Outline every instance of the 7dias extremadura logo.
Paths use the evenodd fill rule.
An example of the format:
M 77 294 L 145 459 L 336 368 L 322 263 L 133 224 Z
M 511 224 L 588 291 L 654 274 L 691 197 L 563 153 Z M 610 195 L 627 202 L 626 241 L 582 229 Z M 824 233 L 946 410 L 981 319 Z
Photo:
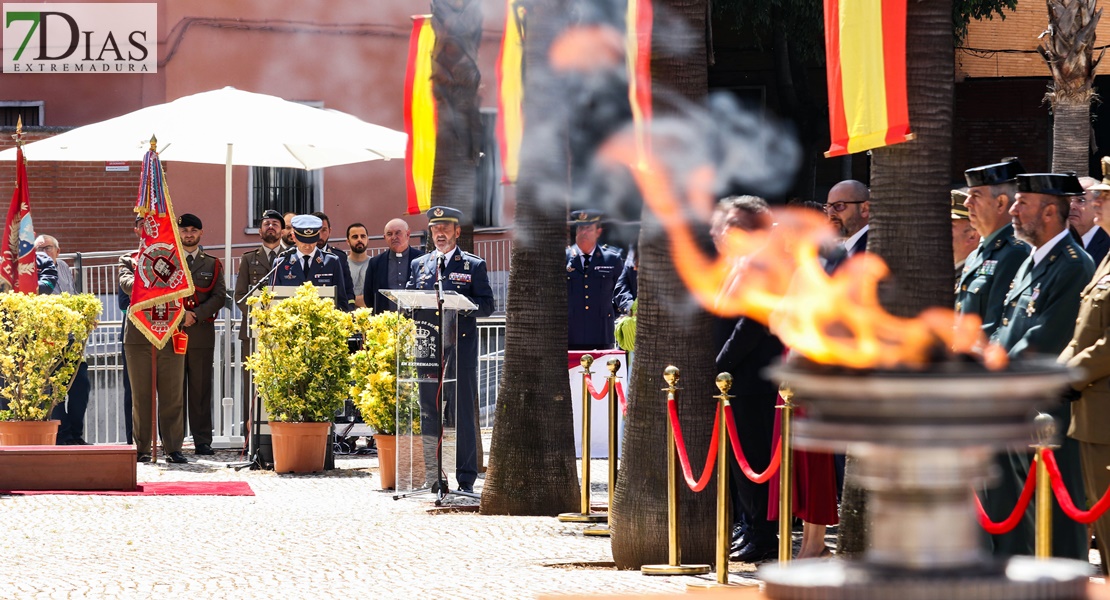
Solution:
M 3 73 L 155 73 L 157 68 L 157 5 L 153 3 L 93 3 L 85 4 L 21 3 L 17 4 L 5 3 L 3 7 Z

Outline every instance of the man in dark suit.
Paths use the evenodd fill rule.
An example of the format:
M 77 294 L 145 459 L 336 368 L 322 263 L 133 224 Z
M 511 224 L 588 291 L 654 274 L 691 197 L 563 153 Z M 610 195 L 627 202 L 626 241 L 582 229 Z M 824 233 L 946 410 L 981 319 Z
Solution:
M 623 269 L 623 263 L 619 252 L 597 242 L 603 230 L 601 223 L 603 215 L 600 211 L 589 209 L 571 212 L 571 224 L 574 229 L 575 244 L 566 249 L 567 290 L 568 300 L 568 350 L 612 349 L 614 345 L 614 323 L 615 319 L 614 294 L 616 282 Z
M 347 298 L 340 258 L 333 254 L 317 248 L 317 241 L 320 237 L 322 221 L 313 215 L 297 215 L 291 220 L 294 232 L 296 251 L 289 254 L 280 262 L 271 277 L 271 286 L 299 286 L 307 281 L 318 287 L 326 286 L 335 288 L 335 301 L 336 307 L 347 313 L 353 305 Z
M 384 237 L 388 246 L 387 250 L 370 259 L 366 275 L 363 295 L 367 306 L 372 308 L 374 313 L 397 310 L 396 304 L 391 300 L 380 293 L 380 290 L 405 289 L 409 278 L 411 262 L 416 258 L 424 254 L 423 250 L 409 246 L 410 230 L 408 223 L 402 219 L 396 218 L 387 223 L 384 229 Z
M 967 258 L 956 288 L 955 309 L 959 314 L 973 314 L 979 316 L 984 334 L 990 337 L 1001 325 L 1005 296 L 1018 269 L 1029 254 L 1029 247 L 1017 238 L 1008 212 L 1016 197 L 1018 175 L 1025 172 L 1017 158 L 1007 158 L 1001 162 L 969 169 L 964 172 L 969 194 L 965 204 L 972 227 L 980 234 L 980 244 Z
M 348 307 L 344 309 L 347 312 L 353 311 L 356 307 L 355 300 L 355 292 L 346 253 L 343 251 L 330 245 L 328 241 L 330 238 L 330 222 L 326 214 L 322 212 L 315 212 L 311 214 L 322 221 L 322 225 L 317 243 L 317 247 L 323 251 L 331 253 L 340 259 L 340 265 L 343 275 L 342 280 L 347 301 Z
M 478 345 L 477 340 L 477 317 L 489 316 L 495 308 L 495 298 L 488 279 L 487 268 L 484 260 L 457 247 L 462 212 L 449 207 L 432 207 L 427 212 L 430 233 L 436 250 L 417 258 L 412 262 L 407 289 L 433 290 L 437 281 L 437 272 L 441 272 L 444 293 L 453 291 L 470 299 L 478 308 L 469 314 L 459 313 L 457 320 L 457 383 L 456 394 L 457 436 L 456 477 L 460 491 L 471 493 L 478 474 L 477 456 L 478 430 L 476 407 Z M 425 439 L 425 448 L 439 436 L 439 424 L 435 422 L 436 411 L 434 406 L 427 406 L 426 394 L 421 394 L 422 427 L 421 432 Z
M 638 296 L 638 255 L 634 245 L 629 251 L 622 271 L 616 282 L 614 290 L 614 307 L 620 314 L 627 315 L 631 314 L 631 306 Z
M 855 180 L 843 180 L 830 189 L 825 206 L 825 210 L 829 220 L 837 229 L 842 239 L 841 244 L 826 257 L 825 269 L 828 274 L 834 272 L 845 259 L 866 251 L 869 226 L 870 204 L 869 190 L 865 184 Z
M 762 324 L 746 317 L 716 319 L 714 330 L 714 347 L 719 349 L 716 361 L 717 371 L 732 374 L 734 397 L 731 402 L 733 417 L 745 455 L 753 469 L 761 472 L 770 464 L 771 458 L 778 386 L 766 376 L 766 369 L 783 355 L 784 345 Z M 768 499 L 768 483 L 755 484 L 743 474 L 734 456 L 729 455 L 730 472 L 729 487 L 734 523 L 739 524 L 739 534 L 734 536 L 730 559 L 750 563 L 778 557 L 777 523 L 767 519 Z M 771 228 L 772 222 L 770 210 L 763 199 L 751 196 L 729 197 L 719 202 L 714 216 L 712 232 L 715 242 L 732 228 L 753 231 Z
M 212 396 L 215 338 L 214 322 L 217 314 L 226 302 L 226 287 L 222 264 L 219 259 L 206 253 L 199 245 L 203 234 L 201 219 L 187 212 L 178 218 L 180 236 L 187 266 L 190 270 L 194 285 L 194 294 L 183 299 L 185 314 L 180 329 L 189 336 L 185 358 L 185 369 L 183 397 L 196 455 L 214 455 L 211 445 L 213 439 Z
M 249 308 L 246 301 L 249 291 L 269 274 L 282 252 L 281 236 L 285 226 L 283 216 L 274 209 L 264 211 L 259 227 L 261 246 L 244 252 L 241 258 L 235 283 L 234 296 L 242 314 L 239 335 L 241 346 L 241 357 L 248 357 L 251 352 L 251 338 L 249 328 Z M 251 377 L 243 362 L 241 366 L 243 383 L 242 406 L 245 428 L 246 418 L 249 413 L 249 400 L 254 396 L 251 392 Z
M 1084 195 L 1071 197 L 1071 202 L 1068 223 L 1076 240 L 1080 242 L 1084 249 L 1091 257 L 1095 265 L 1099 265 L 1110 249 L 1110 235 L 1100 227 L 1095 224 L 1095 211 L 1092 205 L 1096 199 L 1110 191 L 1110 185 L 1091 177 L 1081 177 L 1080 181 L 1084 190 Z
M 1040 355 L 1059 356 L 1069 344 L 1079 312 L 1081 292 L 1094 274 L 1094 264 L 1066 228 L 1070 197 L 1084 193 L 1075 174 L 1018 174 L 1016 201 L 1010 209 L 1016 235 L 1033 248 L 1033 252 L 1021 265 L 1006 296 L 1002 324 L 991 339 L 1006 349 L 1012 359 Z M 987 497 L 1000 496 L 1003 501 L 984 503 L 992 520 L 1004 519 L 1016 503 L 1029 471 L 1032 456 L 1027 450 L 1011 451 L 1001 459 L 1002 476 L 998 486 L 987 489 Z M 1086 527 L 1069 519 L 1053 500 L 1052 556 L 1079 559 L 1087 557 Z M 999 555 L 1033 555 L 1034 549 L 1033 506 L 1029 507 L 1023 520 L 1008 534 L 992 536 L 994 554 Z M 1055 453 L 1063 479 L 1073 498 L 1084 498 L 1078 446 L 1074 440 L 1065 438 Z M 1070 406 L 1062 404 L 1049 411 L 1057 422 L 1057 431 L 1065 431 L 1070 419 Z

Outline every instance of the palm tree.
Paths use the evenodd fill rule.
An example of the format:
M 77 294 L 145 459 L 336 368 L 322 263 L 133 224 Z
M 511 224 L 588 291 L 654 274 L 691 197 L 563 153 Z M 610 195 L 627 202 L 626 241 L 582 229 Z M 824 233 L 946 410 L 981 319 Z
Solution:
M 883 294 L 884 308 L 896 315 L 911 316 L 930 306 L 952 306 L 952 294 L 950 218 L 948 204 L 950 186 L 954 82 L 953 71 L 954 52 L 952 18 L 952 0 L 907 3 L 907 78 L 910 120 L 917 139 L 908 142 L 873 150 L 871 176 L 871 231 L 868 238 L 868 250 L 881 256 L 889 266 L 892 274 L 889 288 Z M 842 505 L 838 544 L 840 554 L 862 553 L 866 542 L 866 524 L 863 494 L 851 482 L 854 469 L 850 458 Z
M 613 556 L 618 568 L 638 568 L 645 564 L 668 562 L 668 529 L 665 437 L 667 424 L 663 392 L 663 370 L 673 363 L 682 372 L 680 402 L 681 425 L 695 470 L 701 465 L 711 434 L 715 392 L 714 348 L 705 341 L 712 338 L 712 319 L 704 310 L 693 308 L 673 264 L 666 238 L 651 211 L 644 211 L 639 245 L 640 257 L 636 349 L 619 474 L 609 515 Z M 708 0 L 668 0 L 657 2 L 652 64 L 653 88 L 674 90 L 689 99 L 701 102 L 708 92 L 708 59 L 705 42 Z M 712 562 L 714 545 L 715 483 L 702 492 L 695 495 L 682 483 L 679 499 L 683 562 Z M 682 28 L 667 28 L 667 37 L 661 39 L 660 14 L 685 24 Z M 656 115 L 674 108 L 656 105 Z
M 547 51 L 567 12 L 572 0 L 537 0 L 528 6 L 528 27 L 525 42 L 526 86 L 524 111 L 527 125 L 522 150 L 508 296 L 504 374 L 498 397 L 489 466 L 480 507 L 481 514 L 548 515 L 579 511 L 580 489 L 576 467 L 570 387 L 566 371 L 567 327 L 567 303 L 564 255 L 569 187 L 566 181 L 567 155 L 549 149 L 565 145 L 566 127 L 555 116 L 562 98 L 547 62 Z
M 1102 11 L 1096 8 L 1098 0 L 1047 0 L 1049 22 L 1038 50 L 1052 73 L 1052 83 L 1046 97 L 1053 109 L 1053 147 L 1052 168 L 1054 172 L 1072 171 L 1085 176 L 1089 170 L 1091 130 L 1090 104 L 1097 96 L 1093 86 L 1097 66 L 1103 55 L 1104 49 L 1095 60 L 1092 54 L 1096 43 L 1096 30 Z

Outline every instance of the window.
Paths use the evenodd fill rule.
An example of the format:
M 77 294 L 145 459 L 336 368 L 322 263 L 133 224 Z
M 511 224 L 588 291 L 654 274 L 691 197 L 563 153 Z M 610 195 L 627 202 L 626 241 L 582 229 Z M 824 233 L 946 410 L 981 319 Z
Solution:
M 22 117 L 22 124 L 27 127 L 43 125 L 44 101 L 0 101 L 0 126 L 11 127 L 15 127 L 20 117 Z
M 321 205 L 322 177 L 319 170 L 312 171 L 289 168 L 251 167 L 251 210 L 249 228 L 258 229 L 263 212 L 271 208 L 283 214 L 290 212 L 298 214 L 307 214 L 320 210 Z

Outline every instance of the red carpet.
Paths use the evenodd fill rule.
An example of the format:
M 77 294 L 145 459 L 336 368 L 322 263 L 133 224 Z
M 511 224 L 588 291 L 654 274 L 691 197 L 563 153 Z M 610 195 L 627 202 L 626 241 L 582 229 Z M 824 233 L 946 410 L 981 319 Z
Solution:
M 137 489 L 129 491 L 113 490 L 0 490 L 0 494 L 19 495 L 110 495 L 133 496 L 187 496 L 192 495 L 215 496 L 254 496 L 254 493 L 247 482 L 239 481 L 211 482 L 201 481 L 199 482 L 154 482 L 137 484 Z

